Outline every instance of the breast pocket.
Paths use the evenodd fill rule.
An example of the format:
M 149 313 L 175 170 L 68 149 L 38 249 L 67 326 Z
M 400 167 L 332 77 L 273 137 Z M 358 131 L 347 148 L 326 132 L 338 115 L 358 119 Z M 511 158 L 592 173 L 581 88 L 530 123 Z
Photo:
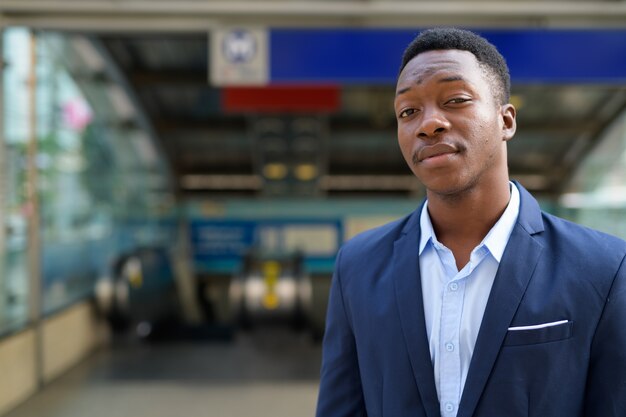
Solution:
M 537 344 L 557 341 L 567 339 L 571 337 L 573 333 L 573 321 L 564 321 L 557 324 L 546 323 L 546 324 L 523 326 L 517 326 L 509 328 L 503 343 L 504 346 L 511 346 Z

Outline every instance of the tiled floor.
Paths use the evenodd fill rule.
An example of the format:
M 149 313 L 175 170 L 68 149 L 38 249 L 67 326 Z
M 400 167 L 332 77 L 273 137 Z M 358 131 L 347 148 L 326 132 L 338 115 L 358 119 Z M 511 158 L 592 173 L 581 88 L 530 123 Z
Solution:
M 47 387 L 6 417 L 185 417 L 189 416 L 226 417 L 254 416 L 259 417 L 306 417 L 314 415 L 318 384 L 321 347 L 304 337 L 275 331 L 239 336 L 231 343 L 183 343 L 155 345 L 126 344 L 96 354 Z

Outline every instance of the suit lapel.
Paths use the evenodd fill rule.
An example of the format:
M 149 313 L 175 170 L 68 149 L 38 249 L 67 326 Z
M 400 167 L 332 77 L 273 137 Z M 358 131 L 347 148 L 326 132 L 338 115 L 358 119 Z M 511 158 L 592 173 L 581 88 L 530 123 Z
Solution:
M 404 228 L 402 236 L 395 242 L 392 262 L 393 268 L 393 276 L 401 324 L 413 372 L 426 414 L 430 417 L 440 417 L 439 404 L 434 379 L 434 370 L 431 362 L 426 330 L 418 258 L 419 238 L 420 234 L 419 227 L 420 208 L 411 217 Z
M 519 217 L 511 235 L 497 272 L 484 314 L 471 361 L 457 417 L 470 417 L 474 412 L 496 360 L 509 326 L 516 312 L 535 269 L 543 248 L 531 235 L 544 229 L 539 208 L 535 200 L 517 183 L 520 193 L 521 201 Z

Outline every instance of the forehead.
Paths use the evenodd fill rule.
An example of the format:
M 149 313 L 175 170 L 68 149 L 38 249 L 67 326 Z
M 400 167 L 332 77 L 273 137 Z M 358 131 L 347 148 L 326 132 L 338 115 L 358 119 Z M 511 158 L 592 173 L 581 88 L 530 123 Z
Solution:
M 482 70 L 475 56 L 470 51 L 454 50 L 434 50 L 421 53 L 409 61 L 402 71 L 398 79 L 398 88 L 405 87 L 414 84 L 420 84 L 432 77 L 452 77 L 457 76 L 472 83 L 476 83 L 482 81 L 483 74 Z

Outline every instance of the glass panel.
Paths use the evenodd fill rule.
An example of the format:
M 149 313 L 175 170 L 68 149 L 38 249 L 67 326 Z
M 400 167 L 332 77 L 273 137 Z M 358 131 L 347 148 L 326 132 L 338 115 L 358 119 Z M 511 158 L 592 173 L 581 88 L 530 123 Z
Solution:
M 9 29 L 3 33 L 3 61 L 7 64 L 2 72 L 3 94 L 3 122 L 0 126 L 3 130 L 0 138 L 4 138 L 4 143 L 0 143 L 2 155 L 0 167 L 0 179 L 3 183 L 0 189 L 2 193 L 0 212 L 0 270 L 0 334 L 17 328 L 27 323 L 28 311 L 27 227 L 27 216 L 31 209 L 26 199 L 26 145 L 28 138 L 27 77 L 29 65 L 28 48 L 28 34 L 25 30 Z
M 581 166 L 574 177 L 567 192 L 560 198 L 564 213 L 573 220 L 586 225 L 626 239 L 626 111 L 607 128 L 598 145 Z
M 42 253 L 42 293 L 44 314 L 52 312 L 92 293 L 96 279 L 110 275 L 116 257 L 139 246 L 168 245 L 174 241 L 168 233 L 174 228 L 162 228 L 160 208 L 162 197 L 151 193 L 151 182 L 163 182 L 158 157 L 154 152 L 150 137 L 138 128 L 132 118 L 136 111 L 130 108 L 122 114 L 118 110 L 121 103 L 130 103 L 124 90 L 111 80 L 102 81 L 102 74 L 92 77 L 85 73 L 85 66 L 70 65 L 64 57 L 71 56 L 75 44 L 84 44 L 69 36 L 52 33 L 40 35 L 39 50 L 40 64 L 38 85 L 40 136 L 39 140 Z
M 86 39 L 73 35 L 64 35 L 48 32 L 38 34 L 37 67 L 37 122 L 38 152 L 37 157 L 41 253 L 41 297 L 43 314 L 49 314 L 92 294 L 97 278 L 111 275 L 116 257 L 140 247 L 154 247 L 169 248 L 175 241 L 176 224 L 173 198 L 168 190 L 169 179 L 159 155 L 155 152 L 149 136 L 139 128 L 136 120 L 119 118 L 112 98 L 126 93 L 103 73 L 89 74 L 88 67 L 76 61 L 75 45 L 84 46 Z M 4 160 L 1 166 L 0 180 L 5 181 L 7 191 L 0 200 L 2 206 L 0 250 L 0 333 L 23 326 L 27 321 L 28 309 L 27 216 L 33 210 L 26 200 L 26 151 L 29 133 L 28 87 L 27 82 L 30 64 L 28 60 L 29 32 L 23 29 L 8 29 L 4 35 L 4 60 L 7 65 L 2 75 L 4 90 Z

